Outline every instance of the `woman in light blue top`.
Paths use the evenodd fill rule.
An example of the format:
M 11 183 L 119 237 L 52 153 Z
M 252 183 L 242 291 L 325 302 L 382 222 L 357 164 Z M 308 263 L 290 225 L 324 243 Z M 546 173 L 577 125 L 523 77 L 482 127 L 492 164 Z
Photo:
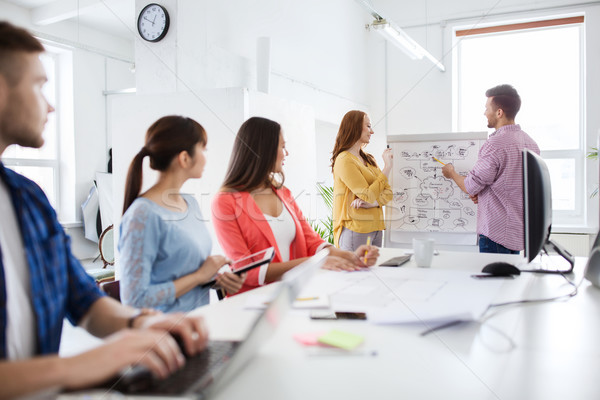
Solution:
M 120 229 L 119 251 L 122 270 L 120 289 L 123 303 L 137 307 L 155 308 L 165 312 L 188 311 L 209 302 L 209 288 L 200 286 L 210 281 L 220 268 L 231 261 L 222 256 L 210 256 L 212 242 L 196 200 L 192 195 L 180 193 L 181 186 L 190 178 L 201 178 L 206 159 L 204 153 L 207 140 L 205 130 L 195 120 L 177 116 L 167 116 L 156 121 L 147 131 L 145 145 L 135 157 L 130 166 L 125 190 L 124 213 Z M 142 183 L 142 163 L 145 156 L 149 156 L 151 168 L 160 171 L 158 181 L 148 190 L 140 195 Z M 226 272 L 217 276 L 217 284 L 233 295 L 242 287 L 245 277 Z

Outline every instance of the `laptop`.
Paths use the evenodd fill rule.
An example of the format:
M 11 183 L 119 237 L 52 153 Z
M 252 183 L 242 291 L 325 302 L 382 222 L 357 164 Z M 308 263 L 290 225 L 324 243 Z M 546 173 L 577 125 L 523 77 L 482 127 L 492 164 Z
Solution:
M 127 395 L 158 396 L 180 397 L 194 399 L 205 399 L 211 393 L 219 391 L 235 378 L 237 374 L 251 359 L 277 328 L 284 315 L 291 307 L 292 303 L 301 289 L 310 279 L 316 270 L 322 267 L 329 252 L 326 248 L 289 271 L 284 275 L 273 299 L 256 320 L 243 341 L 209 341 L 206 349 L 201 353 L 186 360 L 186 365 L 180 370 L 163 380 L 154 379 L 147 369 L 134 367 L 122 375 L 118 381 L 105 384 L 104 388 L 117 391 Z

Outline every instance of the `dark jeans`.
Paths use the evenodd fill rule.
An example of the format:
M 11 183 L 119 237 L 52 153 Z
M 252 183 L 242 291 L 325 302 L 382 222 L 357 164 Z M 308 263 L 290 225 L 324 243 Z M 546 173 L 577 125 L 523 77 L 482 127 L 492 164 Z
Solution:
M 480 253 L 492 253 L 515 254 L 519 254 L 519 251 L 512 250 L 505 247 L 493 241 L 486 236 L 479 234 L 479 249 Z

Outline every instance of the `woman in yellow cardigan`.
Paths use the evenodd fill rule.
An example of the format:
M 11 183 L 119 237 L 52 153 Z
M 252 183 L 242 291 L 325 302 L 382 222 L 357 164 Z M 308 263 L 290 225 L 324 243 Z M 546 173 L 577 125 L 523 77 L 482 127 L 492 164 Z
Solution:
M 371 123 L 367 114 L 361 111 L 348 111 L 342 121 L 336 139 L 331 161 L 334 180 L 333 223 L 335 245 L 341 249 L 353 251 L 370 238 L 371 244 L 380 247 L 382 243 L 382 232 L 385 228 L 383 217 L 382 206 L 388 203 L 392 198 L 393 194 L 388 179 L 392 166 L 392 150 L 388 148 L 383 152 L 384 168 L 380 170 L 373 156 L 362 149 L 369 143 L 371 135 L 375 133 L 371 127 Z

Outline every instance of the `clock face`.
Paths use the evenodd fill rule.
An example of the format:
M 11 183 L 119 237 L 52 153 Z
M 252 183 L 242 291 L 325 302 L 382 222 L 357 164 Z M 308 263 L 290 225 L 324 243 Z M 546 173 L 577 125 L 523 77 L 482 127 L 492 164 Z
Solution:
M 165 37 L 169 27 L 169 16 L 167 10 L 163 7 L 157 4 L 152 3 L 144 7 L 139 15 L 137 24 L 138 30 L 142 38 L 151 42 L 156 42 Z

